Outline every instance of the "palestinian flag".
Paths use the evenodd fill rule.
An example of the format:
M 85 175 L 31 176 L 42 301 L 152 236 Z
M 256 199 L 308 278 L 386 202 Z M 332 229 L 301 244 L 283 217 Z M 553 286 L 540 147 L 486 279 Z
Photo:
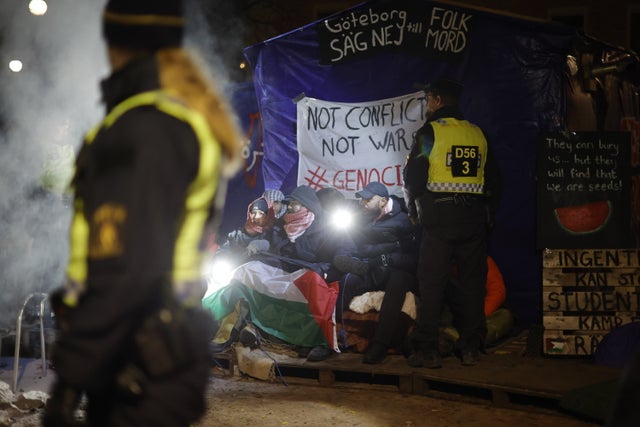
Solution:
M 327 345 L 338 352 L 335 324 L 333 316 L 338 293 L 338 283 L 327 284 L 320 275 L 311 270 L 303 268 L 290 273 L 276 267 L 257 261 L 251 261 L 237 268 L 229 285 L 222 288 L 202 300 L 203 307 L 211 312 L 216 320 L 221 322 L 227 316 L 233 314 L 239 300 L 244 300 L 248 305 L 251 322 L 267 333 L 294 345 L 309 347 Z

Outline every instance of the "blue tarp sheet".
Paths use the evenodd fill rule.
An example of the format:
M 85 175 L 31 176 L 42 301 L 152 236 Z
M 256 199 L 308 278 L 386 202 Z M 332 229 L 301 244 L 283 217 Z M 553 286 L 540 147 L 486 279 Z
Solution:
M 500 267 L 508 287 L 508 301 L 522 325 L 541 322 L 541 258 L 536 246 L 535 220 L 536 204 L 536 142 L 540 133 L 564 129 L 565 119 L 565 62 L 575 37 L 575 30 L 559 25 L 537 22 L 424 0 L 380 0 L 365 3 L 304 27 L 245 49 L 243 53 L 253 68 L 255 91 L 262 121 L 264 158 L 262 164 L 265 188 L 280 188 L 286 193 L 296 186 L 298 157 L 296 146 L 296 106 L 293 100 L 300 95 L 338 102 L 361 102 L 394 97 L 416 91 L 416 84 L 424 84 L 441 77 L 459 80 L 464 86 L 461 107 L 467 118 L 484 130 L 499 162 L 504 182 L 503 197 L 491 239 L 490 252 Z

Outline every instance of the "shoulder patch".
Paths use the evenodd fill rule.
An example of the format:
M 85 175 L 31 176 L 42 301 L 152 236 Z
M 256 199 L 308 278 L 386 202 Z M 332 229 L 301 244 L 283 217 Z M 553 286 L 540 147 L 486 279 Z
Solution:
M 90 227 L 89 258 L 98 259 L 111 258 L 121 256 L 124 251 L 123 239 L 124 231 L 124 227 L 127 215 L 127 211 L 124 205 L 113 203 L 104 203 L 96 210 L 91 218 Z

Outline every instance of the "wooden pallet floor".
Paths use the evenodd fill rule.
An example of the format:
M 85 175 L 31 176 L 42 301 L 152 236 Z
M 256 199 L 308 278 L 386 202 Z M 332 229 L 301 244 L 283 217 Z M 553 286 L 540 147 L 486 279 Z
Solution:
M 567 391 L 596 384 L 617 380 L 621 373 L 620 369 L 595 365 L 588 360 L 572 358 L 528 357 L 516 352 L 498 348 L 486 354 L 482 354 L 478 365 L 471 367 L 463 367 L 458 359 L 453 357 L 445 358 L 441 369 L 413 368 L 408 365 L 403 355 L 389 355 L 383 363 L 375 365 L 362 364 L 362 354 L 350 353 L 335 354 L 321 362 L 309 362 L 302 358 L 289 355 L 270 352 L 276 361 L 278 369 L 284 377 L 308 376 L 315 377 L 321 386 L 331 386 L 337 382 L 373 382 L 383 379 L 389 380 L 397 385 L 399 391 L 403 393 L 426 394 L 433 392 L 441 394 L 453 393 L 488 399 L 495 405 L 505 406 L 521 403 L 554 407 Z M 235 364 L 233 350 L 216 355 L 216 359 L 223 360 L 231 365 Z

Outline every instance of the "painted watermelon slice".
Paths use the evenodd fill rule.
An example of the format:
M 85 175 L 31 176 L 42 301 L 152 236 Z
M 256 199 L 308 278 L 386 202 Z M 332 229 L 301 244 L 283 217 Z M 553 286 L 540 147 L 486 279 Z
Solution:
M 554 213 L 555 217 L 561 227 L 566 231 L 572 234 L 585 234 L 597 232 L 606 226 L 611 217 L 612 213 L 613 207 L 610 201 L 599 201 L 580 205 L 555 208 Z

